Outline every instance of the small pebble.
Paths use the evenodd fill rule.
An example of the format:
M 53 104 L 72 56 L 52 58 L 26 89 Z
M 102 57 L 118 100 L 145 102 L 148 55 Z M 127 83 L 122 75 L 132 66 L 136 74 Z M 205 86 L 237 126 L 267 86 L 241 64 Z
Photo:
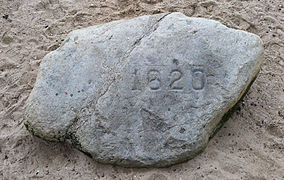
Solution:
M 8 14 L 4 14 L 2 17 L 5 19 L 8 19 L 9 15 Z

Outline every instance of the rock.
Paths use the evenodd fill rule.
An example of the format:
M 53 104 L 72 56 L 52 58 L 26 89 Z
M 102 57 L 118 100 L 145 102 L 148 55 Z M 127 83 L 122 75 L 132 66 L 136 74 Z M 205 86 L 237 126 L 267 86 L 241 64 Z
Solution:
M 5 19 L 8 19 L 9 15 L 8 14 L 4 14 L 2 17 Z
M 151 166 L 162 167 L 185 161 L 195 156 L 205 148 L 209 139 L 224 116 L 227 117 L 229 111 L 240 99 L 259 72 L 263 57 L 263 50 L 262 43 L 259 37 L 253 34 L 229 28 L 216 21 L 199 18 L 190 18 L 180 13 L 170 13 L 148 16 L 144 16 L 129 20 L 121 20 L 73 31 L 58 49 L 46 55 L 42 61 L 35 86 L 27 102 L 24 116 L 26 128 L 33 134 L 47 140 L 69 142 L 99 162 L 131 167 L 142 167 Z

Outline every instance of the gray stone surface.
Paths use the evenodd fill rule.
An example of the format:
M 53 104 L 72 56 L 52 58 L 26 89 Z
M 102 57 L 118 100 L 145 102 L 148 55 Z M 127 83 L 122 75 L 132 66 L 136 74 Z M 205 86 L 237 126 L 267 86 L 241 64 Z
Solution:
M 259 37 L 253 34 L 228 28 L 216 21 L 199 18 L 190 18 L 180 13 L 171 13 L 148 16 L 144 16 L 129 20 L 122 20 L 78 30 L 71 32 L 60 48 L 46 55 L 42 61 L 35 86 L 27 102 L 24 116 L 26 128 L 33 134 L 47 140 L 69 142 L 90 155 L 99 162 L 135 167 L 154 166 L 168 166 L 192 158 L 206 147 L 209 138 L 226 112 L 236 104 L 258 72 L 263 58 L 263 50 L 262 43 Z

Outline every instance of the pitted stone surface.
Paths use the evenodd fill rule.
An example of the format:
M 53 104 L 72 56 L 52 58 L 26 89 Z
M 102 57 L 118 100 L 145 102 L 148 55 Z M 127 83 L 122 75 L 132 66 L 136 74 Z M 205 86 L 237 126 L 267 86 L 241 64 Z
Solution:
M 192 158 L 206 147 L 209 138 L 226 112 L 237 103 L 259 71 L 263 56 L 263 50 L 262 43 L 259 37 L 253 34 L 228 28 L 216 21 L 199 18 L 190 18 L 180 13 L 170 13 L 150 16 L 144 16 L 129 20 L 122 20 L 74 31 L 70 33 L 60 48 L 46 55 L 42 61 L 35 86 L 27 102 L 24 116 L 26 128 L 33 134 L 47 140 L 69 142 L 90 155 L 99 162 L 135 167 L 154 166 L 168 166 Z

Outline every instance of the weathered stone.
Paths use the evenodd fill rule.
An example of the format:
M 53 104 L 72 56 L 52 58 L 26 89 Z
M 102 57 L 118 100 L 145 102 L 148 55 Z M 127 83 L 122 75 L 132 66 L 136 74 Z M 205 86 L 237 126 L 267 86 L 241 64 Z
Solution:
M 60 48 L 46 55 L 42 61 L 35 86 L 27 102 L 24 118 L 27 129 L 35 135 L 48 140 L 70 142 L 100 162 L 134 167 L 153 166 L 168 166 L 191 158 L 204 149 L 210 137 L 226 112 L 237 103 L 259 71 L 263 56 L 263 50 L 262 43 L 259 37 L 253 34 L 228 28 L 216 21 L 199 18 L 190 18 L 180 13 L 172 13 L 149 16 L 144 16 L 129 20 L 122 20 L 74 31 L 70 33 Z

